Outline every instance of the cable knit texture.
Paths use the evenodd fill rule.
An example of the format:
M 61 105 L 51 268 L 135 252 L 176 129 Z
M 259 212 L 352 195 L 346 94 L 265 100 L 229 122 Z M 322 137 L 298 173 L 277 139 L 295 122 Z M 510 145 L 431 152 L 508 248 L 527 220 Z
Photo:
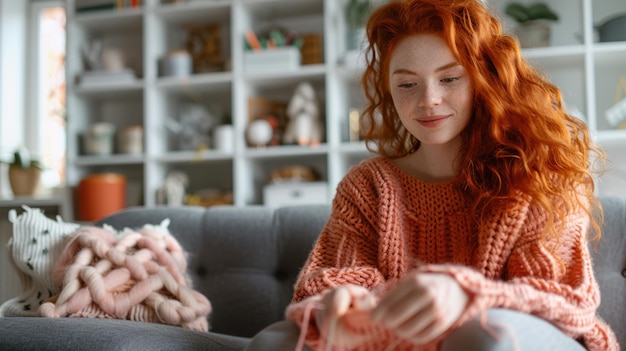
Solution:
M 167 229 L 168 220 L 158 226 L 145 225 L 137 231 L 126 229 L 118 236 L 110 230 L 93 227 L 83 227 L 76 231 L 57 263 L 53 276 L 55 283 L 62 287 L 61 293 L 39 307 L 39 315 L 45 317 L 88 317 L 113 318 L 162 323 L 203 331 L 208 331 L 207 317 L 212 308 L 206 297 L 191 288 L 191 282 L 186 273 L 186 257 L 183 249 Z
M 454 329 L 493 307 L 507 308 L 535 315 L 552 323 L 568 335 L 580 341 L 591 351 L 618 351 L 619 347 L 612 331 L 595 313 L 600 301 L 599 288 L 594 278 L 587 240 L 589 218 L 581 208 L 569 212 L 563 220 L 556 223 L 561 238 L 542 242 L 540 238 L 546 224 L 546 216 L 539 208 L 521 197 L 505 208 L 489 217 L 487 224 L 478 229 L 464 196 L 452 183 L 425 183 L 405 174 L 387 159 L 379 157 L 365 161 L 351 170 L 338 186 L 331 215 L 297 280 L 292 304 L 287 308 L 286 317 L 299 325 L 306 334 L 306 343 L 316 350 L 326 349 L 326 343 L 314 322 L 315 309 L 327 289 L 346 284 L 355 284 L 383 294 L 409 272 L 437 272 L 451 275 L 469 295 L 469 301 L 464 311 L 452 328 L 428 345 L 415 345 L 399 339 L 392 331 L 370 322 L 367 313 L 349 312 L 341 318 L 363 344 L 352 350 L 381 351 L 394 344 L 394 350 L 437 350 L 442 340 Z

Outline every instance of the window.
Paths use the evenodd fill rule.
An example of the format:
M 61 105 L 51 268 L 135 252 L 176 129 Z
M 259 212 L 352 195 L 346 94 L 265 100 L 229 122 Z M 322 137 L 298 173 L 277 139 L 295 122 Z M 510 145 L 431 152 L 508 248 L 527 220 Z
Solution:
M 42 185 L 47 188 L 65 185 L 66 127 L 66 93 L 65 70 L 66 28 L 66 13 L 62 3 L 57 1 L 45 1 L 32 4 L 31 15 L 33 34 L 37 37 L 33 41 L 33 59 L 31 72 L 35 72 L 32 77 L 31 91 L 36 93 L 36 102 L 29 114 L 33 120 L 29 123 L 31 127 L 26 129 L 29 143 L 46 168 L 42 178 Z

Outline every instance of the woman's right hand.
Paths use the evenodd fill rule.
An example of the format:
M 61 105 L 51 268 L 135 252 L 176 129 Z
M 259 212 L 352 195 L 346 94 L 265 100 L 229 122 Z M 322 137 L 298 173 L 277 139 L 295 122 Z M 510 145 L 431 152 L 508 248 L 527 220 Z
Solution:
M 363 287 L 355 285 L 343 285 L 335 288 L 327 292 L 322 299 L 320 308 L 316 310 L 315 319 L 318 329 L 327 341 L 336 347 L 351 348 L 357 346 L 362 343 L 364 339 L 350 333 L 348 328 L 344 325 L 341 317 L 351 310 L 362 311 L 367 311 L 371 309 L 375 306 L 375 300 L 373 295 L 370 291 Z

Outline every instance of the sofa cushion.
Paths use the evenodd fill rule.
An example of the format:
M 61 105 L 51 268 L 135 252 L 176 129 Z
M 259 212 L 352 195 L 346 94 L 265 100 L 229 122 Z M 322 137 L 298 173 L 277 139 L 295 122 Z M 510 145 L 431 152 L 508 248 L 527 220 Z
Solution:
M 591 240 L 590 245 L 590 251 L 593 259 L 595 275 L 601 289 L 601 303 L 598 313 L 612 328 L 621 344 L 626 346 L 626 322 L 624 318 L 626 307 L 626 198 L 608 197 L 600 197 L 604 210 L 604 221 L 601 238 L 598 242 Z
M 162 324 L 131 321 L 115 319 L 89 318 L 61 318 L 9 317 L 0 319 L 0 350 L 23 351 L 82 350 L 117 351 L 134 351 L 138 350 L 165 351 L 175 350 L 196 351 L 240 351 L 249 343 L 249 339 L 213 333 L 209 333 Z

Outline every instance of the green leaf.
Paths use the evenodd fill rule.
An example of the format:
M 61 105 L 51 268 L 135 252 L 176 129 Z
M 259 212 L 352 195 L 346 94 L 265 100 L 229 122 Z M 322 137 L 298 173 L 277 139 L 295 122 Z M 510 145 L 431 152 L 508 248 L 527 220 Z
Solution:
M 14 152 L 14 159 L 13 164 L 22 168 L 25 169 L 29 168 L 31 163 L 29 151 L 25 148 L 20 148 Z
M 537 4 L 530 5 L 527 9 L 528 15 L 530 20 L 541 19 L 554 20 L 558 20 L 558 16 L 544 3 L 535 3 Z
M 513 18 L 518 22 L 521 23 L 525 22 L 529 20 L 529 15 L 528 15 L 526 7 L 518 3 L 513 2 L 515 3 L 511 3 L 505 8 L 505 13 Z
M 524 23 L 530 21 L 542 19 L 549 20 L 557 21 L 559 19 L 557 14 L 553 11 L 544 3 L 537 3 L 527 6 L 516 2 L 512 2 L 505 8 L 505 13 L 514 19 L 519 23 Z

